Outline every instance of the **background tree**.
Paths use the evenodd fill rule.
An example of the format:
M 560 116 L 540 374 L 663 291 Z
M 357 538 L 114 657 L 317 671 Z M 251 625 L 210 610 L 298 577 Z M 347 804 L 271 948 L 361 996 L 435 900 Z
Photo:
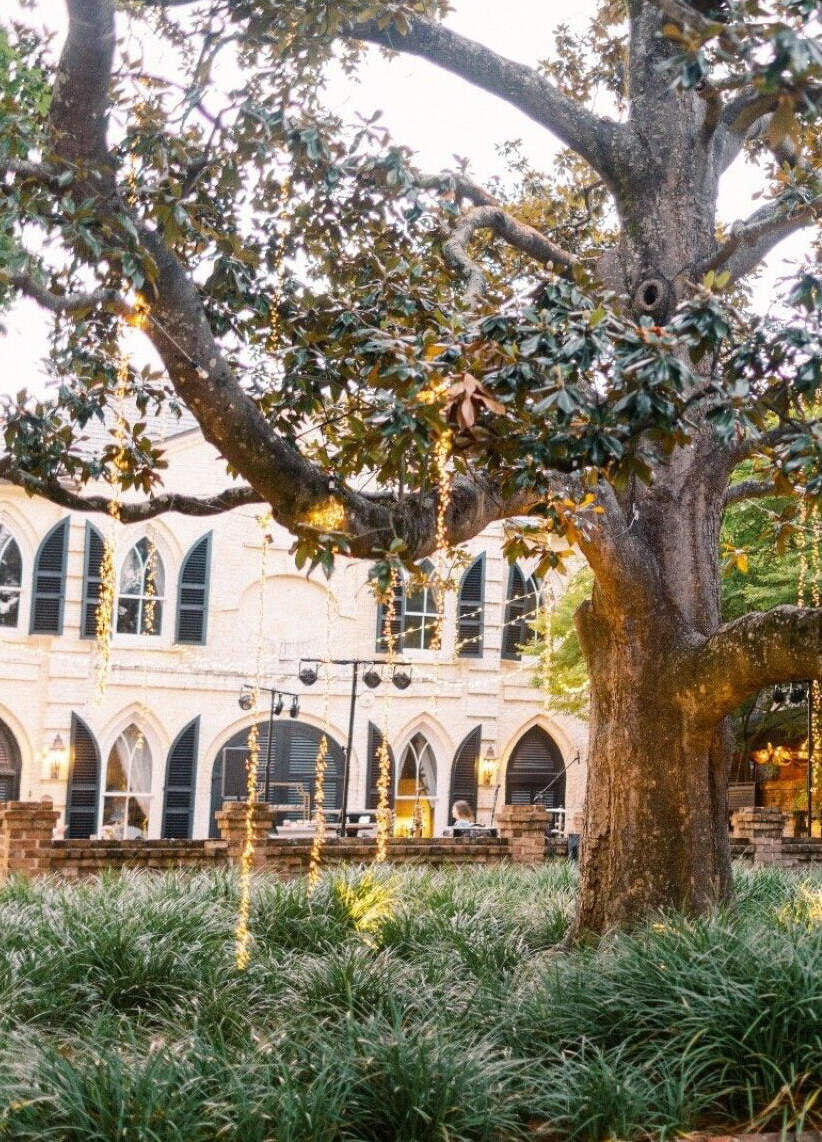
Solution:
M 718 537 L 726 505 L 778 481 L 780 491 L 819 496 L 822 434 L 811 404 L 820 384 L 822 282 L 810 266 L 791 290 L 784 320 L 748 318 L 740 307 L 747 279 L 782 237 L 815 223 L 820 211 L 817 138 L 822 61 L 810 0 L 731 0 L 714 8 L 672 0 L 604 2 L 587 38 L 562 31 L 558 58 L 531 69 L 457 34 L 444 23 L 444 2 L 292 0 L 133 0 L 123 7 L 152 26 L 174 58 L 173 75 L 153 76 L 141 55 L 142 35 L 116 46 L 115 0 L 68 0 L 69 32 L 56 68 L 40 38 L 6 20 L 0 135 L 5 296 L 28 295 L 55 315 L 50 359 L 58 382 L 55 400 L 9 402 L 0 475 L 72 508 L 106 510 L 106 497 L 77 493 L 69 482 L 103 476 L 149 494 L 123 506 L 124 521 L 172 510 L 202 514 L 263 501 L 295 536 L 295 558 L 331 565 L 336 552 L 377 559 L 375 577 L 385 584 L 392 561 L 414 562 L 437 544 L 436 457 L 453 444 L 456 473 L 443 531 L 453 545 L 502 517 L 535 516 L 509 551 L 539 551 L 543 569 L 557 560 L 545 536 L 560 531 L 578 544 L 594 576 L 593 596 L 576 614 L 590 679 L 590 757 L 579 929 L 600 930 L 664 904 L 700 911 L 731 891 L 725 800 L 729 712 L 767 683 L 821 673 L 822 611 L 782 606 L 722 623 Z M 427 175 L 371 121 L 346 125 L 321 107 L 318 81 L 331 58 L 355 71 L 368 44 L 420 56 L 517 106 L 567 147 L 550 176 L 522 168 L 514 204 L 472 181 L 465 170 Z M 140 410 L 183 401 L 240 481 L 213 499 L 164 494 L 159 485 L 163 459 L 137 420 L 122 451 L 115 442 L 95 460 L 82 448 L 83 427 L 115 398 L 122 321 L 140 327 L 162 360 L 162 372 L 132 371 L 128 387 Z M 773 173 L 766 201 L 727 233 L 718 233 L 716 206 L 721 176 L 745 149 L 761 155 Z M 736 466 L 757 456 L 757 479 L 728 489 Z M 595 96 L 611 105 L 609 118 L 589 110 Z

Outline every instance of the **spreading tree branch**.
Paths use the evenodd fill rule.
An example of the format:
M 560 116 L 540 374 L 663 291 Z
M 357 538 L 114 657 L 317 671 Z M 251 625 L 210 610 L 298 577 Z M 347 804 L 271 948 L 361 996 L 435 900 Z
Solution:
M 701 273 L 722 268 L 729 272 L 732 280 L 737 281 L 755 269 L 773 248 L 785 238 L 822 217 L 822 195 L 808 202 L 794 202 L 787 204 L 783 199 L 762 207 L 745 220 L 734 223 L 730 236 L 700 268 Z
M 766 686 L 781 682 L 822 678 L 822 609 L 781 606 L 766 612 L 752 612 L 724 625 L 692 655 L 693 680 L 684 697 L 693 707 L 697 717 L 712 725 L 735 710 L 742 702 Z
M 132 309 L 124 298 L 116 290 L 99 289 L 88 292 L 79 292 L 67 294 L 58 294 L 49 290 L 34 278 L 30 273 L 20 271 L 9 273 L 8 278 L 9 283 L 25 295 L 35 301 L 42 307 L 53 313 L 65 313 L 72 314 L 100 307 L 123 316 L 131 315 Z
M 74 192 L 90 203 L 108 234 L 124 233 L 124 245 L 134 233 L 155 268 L 149 293 L 150 313 L 142 326 L 162 360 L 176 392 L 198 421 L 204 436 L 253 488 L 260 502 L 267 502 L 279 523 L 297 534 L 311 528 L 314 510 L 329 503 L 329 476 L 274 430 L 254 401 L 244 389 L 211 330 L 196 284 L 160 234 L 141 220 L 119 197 L 106 144 L 109 88 L 114 40 L 114 0 L 68 0 L 69 32 L 58 68 L 50 114 L 54 158 L 74 172 Z M 418 557 L 434 550 L 436 538 L 436 496 L 409 496 L 402 504 L 343 488 L 333 494 L 343 511 L 339 526 L 351 555 L 367 557 L 388 550 L 395 538 L 401 538 L 409 555 Z M 491 522 L 529 509 L 535 497 L 524 494 L 506 500 L 492 480 L 456 479 L 446 523 L 446 539 L 455 545 L 478 533 Z
M 351 38 L 372 43 L 387 49 L 418 56 L 443 68 L 514 105 L 535 121 L 554 133 L 561 141 L 581 155 L 607 180 L 610 176 L 612 144 L 621 127 L 615 122 L 596 116 L 530 67 L 503 57 L 482 44 L 463 36 L 439 23 L 420 16 L 410 16 L 404 34 L 389 24 L 383 28 L 377 19 L 349 25 L 346 34 Z
M 246 505 L 264 503 L 263 498 L 249 485 L 235 486 L 211 497 L 197 497 L 174 493 L 166 493 L 137 502 L 117 501 L 116 506 L 110 497 L 99 495 L 81 495 L 55 478 L 49 479 L 34 476 L 16 467 L 5 457 L 0 460 L 0 477 L 32 494 L 39 495 L 60 506 L 78 512 L 110 514 L 115 506 L 119 522 L 126 524 L 141 522 L 172 512 L 190 516 L 202 517 L 219 514 Z
M 725 508 L 747 501 L 772 497 L 785 493 L 777 490 L 775 483 L 771 481 L 761 481 L 752 479 L 739 482 L 730 486 L 725 493 L 723 504 Z
M 462 215 L 448 240 L 444 243 L 443 252 L 448 263 L 466 278 L 466 295 L 469 300 L 483 294 L 485 290 L 485 276 L 480 266 L 468 254 L 469 243 L 477 231 L 484 229 L 492 230 L 514 248 L 534 258 L 542 264 L 553 264 L 565 267 L 571 267 L 579 263 L 579 259 L 555 244 L 539 231 L 527 224 L 520 222 L 499 206 L 475 206 Z

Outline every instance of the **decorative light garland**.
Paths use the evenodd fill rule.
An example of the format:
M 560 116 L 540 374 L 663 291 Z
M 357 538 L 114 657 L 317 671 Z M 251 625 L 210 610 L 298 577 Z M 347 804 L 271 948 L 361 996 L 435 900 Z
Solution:
M 117 530 L 121 515 L 122 487 L 122 473 L 125 467 L 126 448 L 125 444 L 126 436 L 124 406 L 129 377 L 128 361 L 124 353 L 119 349 L 117 361 L 117 408 L 114 437 L 117 448 L 114 460 L 114 470 L 110 479 L 111 491 L 107 511 L 110 521 L 107 535 L 103 541 L 103 550 L 100 568 L 100 588 L 95 616 L 95 700 L 98 705 L 104 700 L 110 674 L 113 627 L 116 598 L 116 546 Z M 118 324 L 118 343 L 121 326 Z
M 323 663 L 325 676 L 322 723 L 325 728 L 319 744 L 315 765 L 314 798 L 314 830 L 309 865 L 307 890 L 310 898 L 320 881 L 323 849 L 326 838 L 325 793 L 325 780 L 328 756 L 328 742 L 327 729 L 329 721 L 331 681 L 331 590 L 326 590 L 326 655 Z
M 250 921 L 252 874 L 255 849 L 254 838 L 254 809 L 257 802 L 257 790 L 259 759 L 259 699 L 261 688 L 263 635 L 265 624 L 265 584 L 267 576 L 267 560 L 270 538 L 271 513 L 266 513 L 258 517 L 262 540 L 259 581 L 260 595 L 258 617 L 258 633 L 256 653 L 255 679 L 252 691 L 252 708 L 255 712 L 255 719 L 248 734 L 248 747 L 249 753 L 246 765 L 246 795 L 245 840 L 240 863 L 240 887 L 237 921 L 235 931 L 235 963 L 239 971 L 246 971 L 250 961 Z
M 813 757 L 810 758 L 812 791 L 816 796 L 822 787 L 822 686 L 817 678 L 810 681 L 809 700 L 811 704 L 811 724 L 814 742 Z M 811 554 L 809 571 L 810 575 L 810 599 L 812 607 L 818 609 L 822 600 L 822 586 L 820 582 L 820 545 L 822 545 L 822 516 L 818 502 L 811 507 Z M 809 833 L 812 833 L 812 825 L 809 819 Z
M 389 741 L 390 729 L 390 708 L 392 694 L 390 688 L 383 707 L 383 726 L 378 751 L 377 807 L 376 814 L 377 827 L 375 863 L 381 864 L 386 862 L 387 858 L 392 815 L 390 806 L 391 758 Z M 396 648 L 396 638 L 394 628 L 396 613 L 396 598 L 400 580 L 398 569 L 392 565 L 387 595 L 383 600 L 384 610 L 383 638 L 386 646 L 389 671 L 393 668 Z

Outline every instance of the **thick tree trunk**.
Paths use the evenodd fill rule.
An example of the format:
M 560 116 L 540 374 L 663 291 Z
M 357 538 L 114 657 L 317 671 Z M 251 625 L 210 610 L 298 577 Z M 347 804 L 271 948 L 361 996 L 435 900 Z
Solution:
M 602 932 L 616 924 L 641 919 L 657 908 L 672 907 L 699 914 L 730 895 L 730 855 L 726 806 L 727 754 L 719 734 L 712 736 L 679 702 L 675 664 L 670 661 L 671 624 L 647 620 L 645 630 L 601 628 L 592 613 L 586 617 L 591 673 L 591 707 L 587 794 L 578 931 Z
M 600 572 L 592 600 L 579 610 L 577 624 L 590 675 L 590 721 L 586 812 L 578 931 L 602 932 L 614 924 L 634 921 L 661 907 L 674 907 L 698 914 L 730 896 L 731 877 L 726 794 L 729 757 L 728 725 L 707 719 L 691 688 L 693 651 L 721 627 L 718 543 L 726 469 L 708 432 L 664 464 L 653 487 L 631 491 L 623 507 L 634 546 L 649 573 L 638 585 L 630 582 L 617 556 L 613 567 Z

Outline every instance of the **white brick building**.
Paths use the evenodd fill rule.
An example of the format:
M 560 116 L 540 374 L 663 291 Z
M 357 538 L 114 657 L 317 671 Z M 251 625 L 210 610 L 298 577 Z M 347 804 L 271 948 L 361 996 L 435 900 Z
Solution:
M 290 535 L 276 527 L 262 579 L 262 535 L 252 507 L 205 519 L 170 514 L 144 525 L 117 526 L 116 559 L 118 595 L 108 683 L 101 698 L 95 691 L 97 655 L 93 632 L 100 539 L 111 525 L 106 518 L 71 513 L 0 483 L 0 798 L 50 796 L 65 818 L 70 836 L 127 829 L 150 836 L 210 834 L 215 805 L 239 790 L 249 727 L 261 722 L 261 757 L 266 760 L 269 710 L 265 693 L 256 712 L 239 708 L 242 682 L 254 680 L 262 612 L 262 682 L 299 694 L 299 715 L 292 720 L 288 699 L 276 720 L 271 752 L 270 800 L 297 800 L 296 782 L 311 788 L 319 729 L 327 729 L 332 742 L 327 801 L 339 804 L 352 670 L 335 666 L 329 687 L 322 676 L 310 689 L 297 680 L 301 658 L 379 658 L 377 605 L 367 585 L 367 565 L 342 560 L 329 584 L 319 571 L 308 579 L 293 567 Z M 384 668 L 380 687 L 361 686 L 354 724 L 348 808 L 374 808 L 376 743 L 385 728 L 395 760 L 392 793 L 399 829 L 408 828 L 415 810 L 425 829 L 438 832 L 449 823 L 450 804 L 456 795 L 478 803 L 479 817 L 488 820 L 494 800 L 527 799 L 584 750 L 584 725 L 547 713 L 515 646 L 522 627 L 506 596 L 522 597 L 528 569 L 511 571 L 501 554 L 502 525 L 496 525 L 468 544 L 470 580 L 445 600 L 444 645 L 439 655 L 424 647 L 434 603 L 418 594 L 406 600 L 404 661 L 412 664 L 410 686 L 399 691 Z M 166 489 L 209 494 L 226 486 L 225 465 L 195 429 L 186 426 L 167 441 Z M 582 803 L 585 774 L 580 762 L 556 782 L 548 797 L 572 814 Z M 158 600 L 142 599 L 143 559 L 152 549 Z M 491 746 L 499 764 L 491 785 L 478 784 L 478 758 L 487 757 Z M 142 633 L 154 608 L 157 633 Z M 458 631 L 470 644 L 457 651 Z

